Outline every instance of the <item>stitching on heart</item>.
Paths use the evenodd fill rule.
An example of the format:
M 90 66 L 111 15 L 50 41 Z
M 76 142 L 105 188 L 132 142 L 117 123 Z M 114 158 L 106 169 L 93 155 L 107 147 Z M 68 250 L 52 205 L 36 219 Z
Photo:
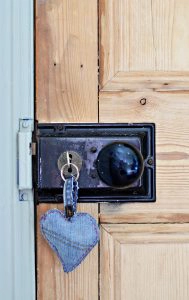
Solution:
M 91 246 L 92 245 L 83 245 L 75 242 L 75 243 L 68 239 L 64 236 L 56 233 L 52 231 L 48 230 L 43 227 L 44 228 L 42 228 L 44 232 L 50 235 L 50 236 L 55 238 L 64 244 L 71 246 L 78 249 L 83 250 Z
M 98 242 L 99 240 L 99 232 L 97 229 L 98 226 L 95 226 L 94 220 L 92 216 L 90 214 L 84 213 L 78 213 L 74 216 L 76 217 L 83 216 L 88 216 L 90 221 L 92 224 L 94 228 L 95 232 L 95 239 L 94 239 L 92 244 L 76 262 L 70 269 L 66 267 L 64 262 L 60 255 L 58 250 L 45 235 L 42 229 L 44 228 L 42 222 L 46 219 L 48 215 L 55 213 L 58 213 L 65 218 L 65 217 L 64 213 L 57 209 L 52 209 L 54 210 L 50 210 L 42 216 L 40 220 L 41 230 L 44 237 L 48 242 L 51 247 L 56 253 L 58 257 L 62 264 L 63 268 L 66 273 L 71 271 L 75 269 L 78 265 L 79 266 L 82 261 L 92 249 Z

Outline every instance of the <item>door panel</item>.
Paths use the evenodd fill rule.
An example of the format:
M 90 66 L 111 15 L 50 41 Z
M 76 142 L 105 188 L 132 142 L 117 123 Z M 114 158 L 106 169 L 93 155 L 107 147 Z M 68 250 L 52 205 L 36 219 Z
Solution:
M 61 299 L 70 300 L 80 300 L 78 299 L 86 300 L 91 299 L 98 300 L 98 249 L 97 245 L 90 253 L 78 268 L 74 271 L 68 274 L 64 273 L 62 266 L 58 258 L 50 248 L 47 243 L 41 235 L 39 228 L 39 222 L 40 218 L 47 210 L 55 208 L 62 210 L 63 208 L 62 204 L 57 205 L 53 204 L 39 204 L 37 212 L 37 278 L 38 282 L 37 287 L 37 296 L 39 300 L 63 300 Z M 98 221 L 98 204 L 80 204 L 78 207 L 78 211 L 84 211 L 90 214 Z
M 39 122 L 98 122 L 98 76 L 97 72 L 98 64 L 97 23 L 98 25 L 97 10 L 97 0 L 90 1 L 86 0 L 77 1 L 73 0 L 52 0 L 42 1 L 36 1 L 36 92 L 37 118 Z
M 184 300 L 189 298 L 189 264 L 189 195 L 188 191 L 189 159 L 188 117 L 189 105 L 189 23 L 188 15 L 189 7 L 188 0 L 90 0 L 54 0 L 36 0 L 36 117 L 39 122 L 122 122 L 127 123 L 152 122 L 156 124 L 157 180 L 157 199 L 156 203 L 98 204 L 80 204 L 79 209 L 90 213 L 101 222 L 101 238 L 100 247 L 95 247 L 83 263 L 75 271 L 65 275 L 57 258 L 52 252 L 37 230 L 37 268 L 38 300 L 53 300 L 57 299 L 76 300 L 82 299 L 133 300 Z M 63 209 L 62 205 L 48 204 L 39 204 L 37 208 L 37 226 L 41 214 L 50 209 L 56 207 Z M 98 81 L 98 66 L 100 76 Z M 100 280 L 100 290 L 98 284 Z
M 188 51 L 189 43 L 189 21 L 188 17 L 189 3 L 187 0 L 151 0 L 100 0 L 100 78 L 101 88 L 110 81 L 112 81 L 118 72 L 139 71 L 183 71 L 189 69 L 189 55 Z
M 136 213 L 155 213 L 157 218 L 157 213 L 163 213 L 167 214 L 174 213 L 173 220 L 179 222 L 182 213 L 186 216 L 186 212 L 189 213 L 189 197 L 188 188 L 189 166 L 189 141 L 188 137 L 189 127 L 188 119 L 189 105 L 189 96 L 188 91 L 182 91 L 179 81 L 175 83 L 175 91 L 163 90 L 156 92 L 147 91 L 135 92 L 113 92 L 109 91 L 101 92 L 100 99 L 100 122 L 154 122 L 156 125 L 156 154 L 157 158 L 156 163 L 156 177 L 157 199 L 156 203 L 148 204 L 135 204 L 125 205 L 125 212 L 123 209 L 124 205 L 120 205 L 120 210 L 116 209 L 117 213 L 123 215 L 124 211 L 126 214 L 134 212 Z M 106 205 L 102 205 L 102 214 L 106 214 L 106 209 Z M 146 106 L 140 103 L 142 98 L 146 98 Z M 146 221 L 154 221 L 151 214 Z M 159 214 L 159 222 L 163 220 Z M 169 221 L 169 217 L 164 219 Z M 188 221 L 188 216 L 185 220 Z M 139 222 L 139 215 L 137 217 Z M 136 222 L 135 218 L 133 221 Z M 109 211 L 109 206 L 107 209 Z
M 187 300 L 189 296 L 189 224 L 177 224 L 167 225 L 163 224 L 139 225 L 126 225 L 122 224 L 118 225 L 101 225 L 101 261 L 100 265 L 101 277 L 100 292 L 101 296 L 101 300 L 128 300 L 142 300 L 140 299 L 167 300 Z

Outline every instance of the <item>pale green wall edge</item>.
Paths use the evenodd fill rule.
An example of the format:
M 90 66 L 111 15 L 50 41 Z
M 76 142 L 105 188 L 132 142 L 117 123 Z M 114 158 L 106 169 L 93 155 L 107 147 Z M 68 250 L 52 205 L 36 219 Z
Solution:
M 28 117 L 33 118 L 33 48 L 33 2 L 30 0 L 1 0 L 0 3 L 0 131 L 1 135 L 0 142 L 0 241 L 0 299 L 5 300 L 35 300 L 34 245 L 34 223 L 33 200 L 21 202 L 19 201 L 17 185 L 16 140 L 19 124 L 19 118 L 23 118 Z

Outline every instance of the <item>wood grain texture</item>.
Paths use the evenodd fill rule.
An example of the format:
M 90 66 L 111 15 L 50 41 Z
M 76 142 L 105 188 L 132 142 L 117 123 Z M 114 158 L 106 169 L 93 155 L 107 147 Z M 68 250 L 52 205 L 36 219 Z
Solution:
M 153 92 L 185 92 L 189 91 L 189 72 L 186 71 L 182 72 L 168 72 L 152 71 L 150 72 L 117 72 L 115 76 L 109 81 L 105 85 L 101 90 L 102 91 L 134 92 L 142 92 L 146 91 Z
M 189 195 L 188 191 L 189 165 L 189 138 L 188 134 L 189 130 L 188 114 L 189 108 L 189 94 L 187 90 L 187 80 L 184 84 L 185 88 L 183 88 L 183 83 L 187 78 L 179 81 L 169 80 L 167 85 L 163 86 L 151 78 L 148 86 L 148 80 L 144 82 L 142 77 L 137 77 L 130 85 L 133 92 L 117 91 L 105 91 L 100 93 L 100 122 L 124 122 L 135 123 L 152 122 L 156 124 L 156 154 L 157 158 L 156 165 L 156 173 L 157 199 L 156 203 L 148 204 L 127 204 L 115 206 L 105 204 L 101 205 L 101 222 L 121 222 L 125 220 L 132 222 L 155 222 L 168 221 L 181 222 L 188 221 L 189 213 Z M 141 98 L 146 98 L 146 106 L 140 103 Z M 166 82 L 166 78 L 162 77 L 162 82 Z M 161 216 L 164 211 L 165 215 Z
M 42 236 L 39 230 L 39 220 L 41 215 L 45 213 L 48 209 L 57 208 L 62 209 L 62 205 L 48 204 L 41 204 L 37 206 L 37 300 L 87 300 L 89 299 L 98 300 L 98 245 L 94 248 L 82 263 L 81 265 L 77 267 L 74 271 L 68 274 L 64 273 L 63 269 L 57 257 L 48 245 Z M 98 221 L 98 204 L 79 204 L 78 209 L 79 211 L 88 212 Z
M 97 13 L 97 0 L 90 1 L 86 0 L 49 0 L 45 1 L 41 0 L 36 0 L 36 102 L 37 120 L 40 122 L 98 122 L 98 59 L 97 26 L 98 22 Z
M 126 300 L 144 300 L 148 299 L 159 300 L 176 300 L 180 299 L 185 300 L 189 299 L 189 224 L 173 224 L 169 225 L 164 224 L 128 225 L 103 225 L 101 229 L 101 277 L 100 288 L 101 300 Z
M 189 68 L 189 21 L 188 17 L 189 3 L 187 0 L 152 0 L 100 0 L 100 82 L 102 87 L 115 76 L 117 72 L 122 71 L 187 71 Z
M 172 208 L 170 203 L 170 208 L 164 208 L 163 205 L 155 203 L 151 204 L 146 203 L 142 205 L 143 204 L 121 204 L 115 203 L 117 204 L 101 204 L 100 222 L 101 224 L 105 223 L 109 224 L 113 223 L 117 224 L 122 223 L 134 224 L 147 223 L 189 223 L 189 210 L 185 208 L 184 209 L 178 208 Z M 165 207 L 167 204 L 165 202 Z

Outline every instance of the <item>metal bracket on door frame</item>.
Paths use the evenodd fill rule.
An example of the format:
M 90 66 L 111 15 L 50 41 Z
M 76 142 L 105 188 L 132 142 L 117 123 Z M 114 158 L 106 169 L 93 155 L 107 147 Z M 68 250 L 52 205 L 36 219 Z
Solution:
M 18 153 L 17 158 L 18 162 L 17 169 L 17 178 L 18 182 L 19 198 L 20 201 L 27 201 L 31 199 L 32 199 L 32 193 L 33 188 L 32 177 L 32 144 L 32 134 L 34 126 L 33 121 L 33 119 L 26 118 L 24 119 L 20 119 L 19 122 L 19 130 L 17 139 L 18 143 Z

